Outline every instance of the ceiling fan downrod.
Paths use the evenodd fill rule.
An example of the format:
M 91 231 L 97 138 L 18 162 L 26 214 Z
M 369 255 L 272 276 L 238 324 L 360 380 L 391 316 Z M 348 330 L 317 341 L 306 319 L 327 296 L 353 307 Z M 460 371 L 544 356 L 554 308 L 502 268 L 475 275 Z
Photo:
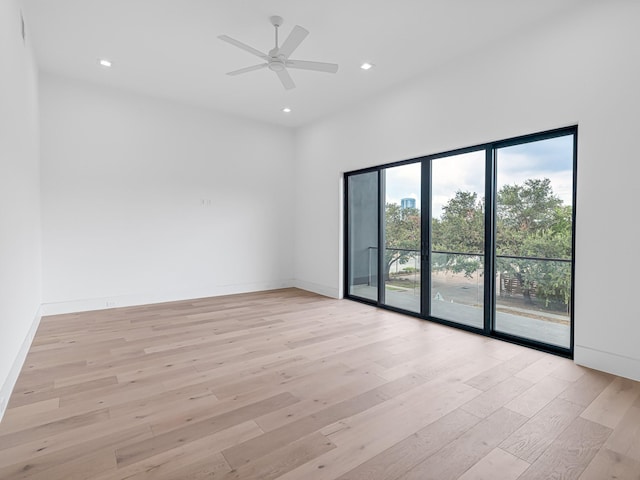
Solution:
M 276 51 L 279 47 L 278 32 L 279 27 L 281 26 L 283 22 L 283 18 L 280 16 L 272 16 L 271 15 L 270 20 L 272 24 L 275 28 L 275 47 Z

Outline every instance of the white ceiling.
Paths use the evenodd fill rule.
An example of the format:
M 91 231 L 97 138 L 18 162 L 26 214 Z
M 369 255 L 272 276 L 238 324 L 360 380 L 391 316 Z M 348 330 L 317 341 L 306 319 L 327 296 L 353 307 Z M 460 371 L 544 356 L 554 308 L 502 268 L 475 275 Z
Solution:
M 289 126 L 299 126 L 360 102 L 400 83 L 502 41 L 520 32 L 535 29 L 561 15 L 569 15 L 587 2 L 583 0 L 86 0 L 23 0 L 28 31 L 41 70 L 152 95 L 195 104 L 253 119 Z M 260 63 L 260 59 L 218 39 L 218 35 L 225 34 L 263 51 L 273 48 L 274 32 L 269 20 L 271 14 L 285 17 L 280 32 L 281 44 L 296 23 L 304 27 L 311 33 L 290 58 L 337 63 L 341 66 L 337 74 L 290 70 L 298 88 L 285 91 L 274 73 L 265 69 L 234 77 L 226 76 L 225 72 Z M 101 56 L 114 61 L 111 70 L 99 67 L 97 61 Z M 365 60 L 377 66 L 368 72 L 358 67 Z M 287 105 L 294 111 L 285 115 L 280 109 Z

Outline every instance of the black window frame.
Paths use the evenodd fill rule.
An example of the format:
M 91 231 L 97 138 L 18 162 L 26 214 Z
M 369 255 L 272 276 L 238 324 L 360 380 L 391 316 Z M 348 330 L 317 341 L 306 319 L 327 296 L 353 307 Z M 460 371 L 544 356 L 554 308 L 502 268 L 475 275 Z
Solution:
M 485 336 L 532 348 L 565 357 L 573 358 L 574 352 L 575 310 L 575 256 L 576 234 L 577 186 L 578 125 L 568 126 L 475 145 L 369 167 L 343 173 L 343 295 L 346 299 L 472 332 Z M 426 184 L 431 189 L 431 160 L 485 150 L 485 191 L 484 312 L 483 329 L 427 315 L 429 301 L 426 294 L 421 295 L 419 313 L 384 304 L 384 282 L 380 279 L 385 248 L 382 248 L 383 226 L 382 217 L 385 205 L 382 171 L 388 168 L 422 162 L 422 188 L 424 193 Z M 500 148 L 529 143 L 569 135 L 573 135 L 573 168 L 571 262 L 570 337 L 568 348 L 512 335 L 495 330 L 495 282 L 486 279 L 495 279 L 496 238 L 496 152 Z M 349 252 L 349 198 L 348 177 L 371 172 L 378 172 L 378 253 L 377 258 L 378 290 L 377 301 L 349 294 L 350 263 Z M 431 244 L 430 232 L 431 208 L 430 195 L 421 195 L 421 212 L 427 212 L 421 215 L 421 272 L 429 271 L 430 256 L 427 250 Z M 430 290 L 430 279 L 422 278 L 422 292 Z

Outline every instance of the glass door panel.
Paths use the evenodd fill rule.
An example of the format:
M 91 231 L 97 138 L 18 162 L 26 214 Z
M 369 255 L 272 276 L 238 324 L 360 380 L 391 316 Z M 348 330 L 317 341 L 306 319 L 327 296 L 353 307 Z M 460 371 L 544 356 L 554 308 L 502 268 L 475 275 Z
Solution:
M 421 163 L 413 163 L 382 170 L 385 196 L 384 223 L 384 242 L 383 277 L 385 286 L 383 304 L 418 313 L 420 312 L 421 274 L 421 214 L 420 210 L 421 180 Z
M 575 174 L 577 129 L 573 127 L 520 137 L 447 153 L 418 158 L 409 163 L 374 167 L 368 171 L 346 173 L 346 226 L 345 296 L 418 314 L 422 317 L 477 330 L 488 335 L 563 354 L 573 354 L 572 321 Z
M 439 158 L 431 160 L 431 206 L 430 295 L 430 316 L 457 323 L 479 328 L 484 327 L 484 268 L 485 216 L 484 212 L 485 170 L 486 154 L 484 150 Z
M 350 175 L 347 182 L 348 212 L 347 237 L 348 249 L 348 291 L 350 295 L 376 301 L 378 297 L 378 263 L 377 259 L 378 235 L 378 171 L 360 174 Z
M 497 178 L 496 215 L 496 265 L 495 292 L 496 306 L 495 331 L 565 348 L 570 348 L 572 266 L 573 170 L 573 134 L 496 149 Z

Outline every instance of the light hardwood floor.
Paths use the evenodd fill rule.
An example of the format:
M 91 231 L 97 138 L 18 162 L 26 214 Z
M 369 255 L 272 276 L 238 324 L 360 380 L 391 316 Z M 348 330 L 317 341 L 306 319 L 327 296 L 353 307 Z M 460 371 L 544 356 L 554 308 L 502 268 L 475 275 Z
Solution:
M 293 289 L 47 317 L 43 319 L 0 428 L 0 479 L 256 479 L 351 480 L 465 479 L 640 479 L 640 383 L 580 367 L 566 359 L 352 302 L 334 300 Z

